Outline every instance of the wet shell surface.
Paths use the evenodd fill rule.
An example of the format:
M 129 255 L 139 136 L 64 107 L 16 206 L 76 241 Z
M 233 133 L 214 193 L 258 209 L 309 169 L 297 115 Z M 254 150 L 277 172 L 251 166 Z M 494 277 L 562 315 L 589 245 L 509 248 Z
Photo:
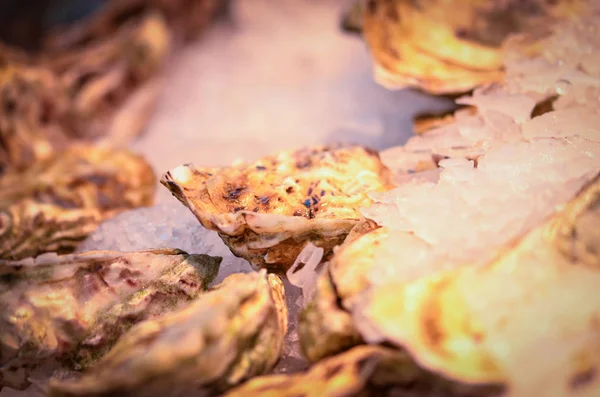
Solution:
M 511 0 L 498 2 L 482 0 L 423 0 L 419 1 L 405 0 L 371 0 L 365 2 L 362 30 L 375 62 L 375 79 L 385 87 L 395 89 L 417 87 L 431 93 L 442 94 L 466 92 L 480 85 L 503 81 L 503 44 L 510 35 L 529 30 L 535 25 L 544 25 L 554 20 L 569 17 L 585 7 L 585 1 L 575 0 L 556 2 Z
M 285 273 L 308 241 L 325 249 L 327 255 L 334 246 L 342 243 L 351 229 L 361 218 L 359 209 L 372 203 L 367 194 L 373 191 L 384 191 L 390 188 L 389 173 L 376 152 L 360 146 L 321 146 L 294 151 L 285 151 L 275 155 L 266 157 L 249 164 L 243 164 L 221 169 L 211 168 L 198 168 L 192 165 L 182 165 L 168 172 L 162 177 L 161 182 L 178 199 L 192 211 L 205 228 L 216 230 L 235 255 L 245 258 L 256 268 L 265 268 L 278 273 Z

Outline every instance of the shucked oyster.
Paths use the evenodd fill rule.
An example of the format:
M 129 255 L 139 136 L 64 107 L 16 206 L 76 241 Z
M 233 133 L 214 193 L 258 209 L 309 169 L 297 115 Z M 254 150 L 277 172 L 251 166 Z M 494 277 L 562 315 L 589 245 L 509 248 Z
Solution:
M 235 255 L 245 258 L 256 268 L 265 268 L 280 273 L 285 273 L 308 241 L 325 249 L 326 254 L 343 241 L 350 230 L 360 219 L 359 208 L 371 204 L 366 194 L 371 191 L 382 191 L 390 188 L 388 170 L 381 162 L 377 153 L 359 146 L 320 146 L 291 152 L 287 151 L 247 164 L 238 165 L 223 169 L 197 168 L 191 165 L 182 165 L 166 173 L 160 180 L 178 199 L 192 211 L 205 228 L 216 230 Z
M 31 369 L 49 359 L 54 358 L 85 367 L 102 354 L 133 324 L 147 318 L 152 318 L 179 307 L 197 296 L 216 277 L 221 259 L 202 255 L 189 255 L 179 250 L 159 249 L 128 253 L 101 251 L 61 256 L 43 256 L 16 262 L 0 261 L 0 387 L 25 388 L 28 384 L 27 378 Z
M 0 178 L 0 258 L 11 259 L 20 259 L 46 252 L 68 252 L 73 250 L 79 242 L 95 229 L 99 222 L 124 210 L 152 204 L 155 187 L 154 173 L 147 162 L 140 157 L 124 150 L 114 150 L 85 146 L 74 146 L 45 160 L 37 162 L 24 171 L 8 172 Z
M 375 79 L 387 88 L 399 88 L 414 86 L 435 94 L 466 92 L 479 85 L 503 80 L 501 47 L 509 35 L 529 30 L 534 25 L 550 24 L 556 19 L 568 17 L 585 9 L 586 0 L 576 0 L 550 2 L 539 0 L 529 1 L 525 4 L 519 0 L 500 1 L 470 0 L 423 0 L 419 1 L 401 0 L 368 0 L 364 5 L 363 33 L 375 61 Z
M 254 376 L 265 373 L 272 368 L 280 356 L 287 327 L 287 310 L 283 285 L 279 277 L 263 270 L 257 273 L 233 274 L 185 308 L 166 314 L 159 318 L 140 323 L 123 336 L 110 352 L 78 381 L 50 381 L 50 396 L 113 396 L 117 395 L 164 396 L 181 390 L 200 389 L 207 392 L 224 390 Z

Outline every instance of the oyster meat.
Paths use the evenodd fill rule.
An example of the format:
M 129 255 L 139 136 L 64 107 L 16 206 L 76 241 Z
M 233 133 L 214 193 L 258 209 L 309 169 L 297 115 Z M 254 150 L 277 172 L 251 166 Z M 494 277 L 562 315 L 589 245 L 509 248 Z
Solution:
M 381 163 L 377 152 L 358 146 L 321 146 L 294 151 L 283 151 L 276 155 L 266 157 L 249 164 L 242 164 L 223 169 L 209 168 L 197 168 L 192 165 L 182 165 L 168 172 L 162 177 L 161 182 L 178 199 L 192 211 L 205 228 L 218 231 L 221 237 L 235 255 L 245 258 L 256 268 L 264 268 L 284 275 L 307 243 L 324 248 L 326 256 L 332 248 L 343 241 L 353 226 L 361 219 L 359 208 L 371 204 L 367 193 L 373 191 L 383 191 L 390 188 L 388 169 Z
M 538 0 L 524 2 L 517 0 L 494 2 L 483 0 L 422 0 L 418 1 L 404 0 L 365 0 L 362 31 L 375 62 L 375 79 L 385 87 L 395 89 L 413 86 L 435 94 L 466 92 L 479 85 L 503 81 L 503 62 L 502 46 L 509 35 L 530 30 L 535 26 L 546 26 L 561 18 L 567 18 L 586 9 L 586 0 L 573 0 L 554 2 Z
M 66 253 L 75 249 L 78 243 L 94 230 L 101 221 L 125 210 L 152 204 L 155 188 L 155 176 L 151 167 L 144 159 L 125 150 L 115 150 L 81 145 L 77 145 L 34 164 L 25 170 L 8 172 L 0 178 L 0 259 L 21 259 L 47 252 L 57 252 Z
M 200 255 L 189 255 L 181 250 L 159 249 L 127 253 L 107 251 L 95 251 L 79 254 L 60 256 L 49 254 L 20 261 L 0 261 L 0 385 L 20 389 L 28 386 L 28 375 L 36 366 L 55 358 L 74 365 L 70 367 L 76 369 L 88 365 L 103 354 L 131 325 L 144 319 L 152 318 L 179 307 L 197 296 L 216 276 L 222 258 Z
M 121 338 L 111 351 L 78 380 L 68 381 L 50 380 L 50 396 L 113 396 L 117 395 L 162 396 L 184 390 L 198 389 L 202 392 L 222 391 L 240 383 L 248 378 L 268 372 L 276 363 L 282 351 L 284 336 L 287 329 L 287 310 L 283 285 L 279 277 L 263 270 L 259 272 L 233 274 L 182 309 L 165 314 L 159 318 L 139 323 Z

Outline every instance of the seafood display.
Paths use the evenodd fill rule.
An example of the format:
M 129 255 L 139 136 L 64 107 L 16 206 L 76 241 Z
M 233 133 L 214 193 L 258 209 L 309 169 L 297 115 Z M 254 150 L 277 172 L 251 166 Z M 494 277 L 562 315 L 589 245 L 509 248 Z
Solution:
M 242 164 L 223 169 L 197 168 L 192 165 L 182 165 L 164 174 L 160 182 L 180 201 L 191 210 L 205 228 L 216 230 L 235 255 L 245 258 L 256 268 L 264 268 L 279 273 L 285 273 L 291 266 L 302 249 L 309 242 L 330 252 L 333 247 L 341 243 L 355 224 L 361 219 L 359 208 L 371 204 L 367 193 L 373 191 L 383 191 L 391 187 L 388 170 L 381 162 L 377 153 L 363 146 L 323 146 L 284 152 L 258 160 L 250 164 Z
M 221 259 L 202 255 L 191 255 L 179 250 L 160 249 L 127 253 L 104 251 L 95 251 L 79 254 L 58 256 L 52 255 L 18 261 L 0 261 L 0 385 L 20 389 L 29 385 L 28 374 L 37 366 L 51 359 L 69 362 L 72 368 L 86 367 L 103 355 L 122 334 L 136 322 L 156 317 L 181 306 L 201 293 L 216 276 Z
M 203 32 L 218 13 L 226 7 L 228 1 L 212 0 L 186 1 L 166 1 L 128 0 L 107 2 L 91 15 L 76 23 L 55 25 L 43 38 L 39 52 L 28 52 L 0 43 L 0 169 L 0 173 L 9 168 L 23 169 L 36 160 L 45 158 L 53 152 L 62 150 L 74 142 L 93 143 L 115 147 L 124 147 L 142 133 L 155 106 L 163 85 L 162 72 L 176 42 L 197 37 Z M 74 6 L 67 2 L 56 7 Z
M 354 396 L 555 397 L 600 395 L 600 138 L 600 4 L 585 0 L 484 2 L 479 0 L 361 1 L 345 12 L 341 27 L 363 35 L 372 56 L 378 82 L 388 88 L 415 87 L 433 94 L 471 93 L 455 97 L 454 109 L 413 116 L 413 136 L 403 144 L 378 151 L 359 144 L 316 144 L 222 167 L 181 162 L 158 179 L 148 161 L 126 148 L 143 129 L 159 92 L 161 71 L 174 47 L 200 34 L 228 2 L 217 1 L 112 0 L 76 23 L 56 26 L 44 36 L 39 54 L 2 45 L 0 49 L 0 389 L 25 390 L 32 385 L 51 397 L 168 396 Z M 151 209 L 159 181 L 175 198 Z M 278 363 L 295 353 L 299 363 L 281 368 Z
M 70 253 L 101 221 L 128 209 L 151 205 L 156 186 L 154 171 L 144 159 L 123 149 L 117 150 L 81 145 L 77 145 L 39 161 L 22 171 L 8 172 L 0 177 L 0 259 L 21 259 L 47 252 Z
M 283 347 L 283 340 L 287 327 L 287 310 L 283 285 L 279 277 L 264 270 L 260 272 L 232 275 L 187 306 L 164 315 L 159 318 L 141 322 L 122 337 L 112 350 L 81 378 L 75 381 L 53 381 L 50 385 L 50 396 L 110 396 L 119 395 L 158 396 L 181 389 L 205 389 L 206 392 L 224 390 L 254 376 L 266 373 L 275 365 Z
M 0 48 L 0 58 L 4 58 L 4 64 L 0 69 L 0 88 L 3 105 L 0 109 L 2 124 L 0 130 L 0 170 L 14 168 L 18 170 L 25 168 L 37 160 L 43 160 L 53 153 L 64 149 L 74 142 L 89 143 L 119 147 L 124 146 L 142 131 L 154 105 L 160 88 L 160 82 L 156 77 L 167 57 L 171 40 L 165 24 L 160 15 L 150 14 L 136 24 L 124 26 L 114 34 L 82 49 L 44 54 L 37 56 L 26 54 L 13 55 L 8 48 Z

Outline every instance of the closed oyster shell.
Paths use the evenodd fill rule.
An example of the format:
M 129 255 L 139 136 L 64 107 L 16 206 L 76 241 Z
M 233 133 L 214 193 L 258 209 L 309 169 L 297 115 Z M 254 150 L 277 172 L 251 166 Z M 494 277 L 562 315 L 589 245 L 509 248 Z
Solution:
M 131 23 L 126 23 L 110 34 L 89 39 L 84 46 L 61 51 L 49 51 L 34 55 L 17 51 L 6 46 L 0 46 L 0 102 L 0 174 L 6 169 L 14 168 L 20 171 L 37 160 L 45 159 L 54 152 L 64 149 L 73 142 L 93 142 L 108 146 L 123 147 L 142 131 L 153 109 L 162 84 L 159 75 L 170 50 L 171 42 L 170 34 L 161 16 L 156 14 L 148 14 Z
M 205 31 L 216 16 L 227 10 L 230 0 L 121 0 L 104 2 L 99 10 L 94 11 L 93 14 L 73 24 L 56 26 L 44 36 L 42 46 L 47 51 L 58 51 L 79 46 L 84 43 L 103 38 L 112 34 L 121 27 L 124 21 L 135 21 L 146 14 L 154 12 L 160 14 L 165 20 L 170 30 L 177 39 L 189 40 L 196 38 Z
M 20 259 L 46 252 L 69 252 L 76 248 L 77 244 L 96 228 L 101 221 L 125 210 L 151 204 L 155 190 L 154 171 L 144 159 L 127 151 L 77 145 L 34 164 L 26 170 L 10 172 L 0 178 L 0 259 Z
M 395 89 L 413 86 L 435 94 L 466 92 L 481 84 L 503 81 L 502 46 L 509 35 L 530 30 L 535 26 L 545 26 L 560 18 L 567 18 L 586 9 L 586 1 L 578 0 L 551 2 L 536 0 L 525 3 L 518 0 L 491 2 L 483 0 L 423 0 L 419 1 L 403 0 L 371 0 L 366 2 L 362 30 L 375 62 L 375 79 L 385 87 Z
M 192 211 L 205 228 L 218 231 L 221 237 L 235 255 L 245 258 L 256 268 L 264 268 L 282 274 L 288 270 L 308 241 L 325 249 L 325 255 L 329 254 L 333 247 L 341 243 L 355 224 L 361 219 L 358 208 L 370 205 L 371 201 L 366 194 L 371 191 L 384 191 L 391 187 L 387 168 L 382 164 L 376 152 L 359 146 L 319 146 L 291 152 L 287 151 L 263 158 L 251 164 L 242 164 L 223 169 L 209 168 L 197 168 L 191 165 L 182 165 L 168 172 L 162 177 L 161 182 L 178 199 Z
M 80 254 L 60 256 L 52 255 L 18 261 L 0 261 L 0 385 L 20 389 L 28 386 L 28 373 L 38 365 L 53 358 L 86 365 L 93 359 L 99 356 L 115 342 L 116 338 L 135 322 L 160 315 L 167 310 L 180 306 L 200 293 L 216 276 L 221 259 L 200 255 L 189 255 L 181 250 L 158 249 L 128 253 L 105 251 L 93 251 Z
M 140 323 L 123 336 L 110 352 L 79 380 L 71 381 L 50 381 L 50 396 L 112 396 L 119 395 L 160 396 L 183 389 L 224 390 L 254 376 L 265 373 L 273 367 L 280 356 L 287 327 L 287 310 L 283 285 L 279 277 L 263 272 L 231 275 L 220 284 L 183 309 L 166 314 L 159 318 Z
M 366 291 L 356 298 L 353 310 L 354 322 L 368 343 L 387 341 L 408 350 L 421 366 L 458 381 L 476 384 L 502 383 L 508 387 L 510 396 L 553 395 L 597 395 L 600 391 L 600 381 L 596 375 L 600 370 L 600 333 L 597 321 L 600 316 L 600 301 L 597 294 L 600 277 L 597 265 L 600 254 L 598 236 L 600 189 L 600 174 L 569 205 L 567 209 L 533 230 L 495 260 L 484 266 L 467 266 L 422 277 L 410 283 L 391 282 Z
M 57 147 L 64 147 L 68 142 L 67 114 L 69 106 L 69 100 L 66 92 L 54 74 L 49 70 L 45 68 L 21 65 L 0 66 L 0 176 L 9 168 L 20 170 L 25 168 L 37 159 L 45 159 L 52 155 Z
M 289 375 L 272 375 L 255 378 L 225 394 L 225 397 L 259 396 L 286 397 L 304 396 L 309 397 L 334 396 L 395 396 L 394 391 L 389 388 L 396 386 L 405 392 L 409 389 L 408 394 L 398 395 L 448 395 L 439 393 L 450 390 L 453 396 L 468 397 L 499 396 L 502 389 L 495 387 L 466 386 L 446 381 L 430 376 L 418 368 L 407 353 L 395 349 L 372 345 L 355 347 L 339 355 L 323 359 L 311 367 L 307 372 Z

